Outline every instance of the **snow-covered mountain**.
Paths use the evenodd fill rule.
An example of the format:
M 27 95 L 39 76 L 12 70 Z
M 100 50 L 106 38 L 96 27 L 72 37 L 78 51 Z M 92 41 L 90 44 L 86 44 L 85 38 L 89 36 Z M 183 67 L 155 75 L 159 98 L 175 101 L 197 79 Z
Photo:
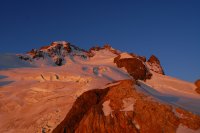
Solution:
M 200 88 L 199 83 L 196 84 L 184 81 L 165 75 L 164 71 L 158 58 L 153 55 L 147 60 L 146 57 L 117 50 L 108 45 L 101 47 L 93 47 L 88 51 L 64 41 L 56 41 L 47 46 L 42 47 L 39 49 L 34 49 L 24 54 L 0 54 L 0 132 L 17 132 L 21 133 L 30 132 L 30 133 L 53 132 L 58 133 L 63 132 L 103 132 L 139 132 L 144 133 L 151 132 L 158 133 L 162 132 L 167 133 L 171 133 L 175 132 L 182 133 L 200 133 L 200 95 L 197 88 Z

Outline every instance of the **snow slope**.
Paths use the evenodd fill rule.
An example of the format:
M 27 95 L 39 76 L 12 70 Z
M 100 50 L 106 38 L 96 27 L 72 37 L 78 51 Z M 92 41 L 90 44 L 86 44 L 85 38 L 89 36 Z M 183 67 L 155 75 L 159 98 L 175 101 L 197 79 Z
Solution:
M 132 79 L 124 68 L 120 69 L 112 62 L 117 55 L 106 49 L 102 49 L 98 51 L 93 51 L 94 55 L 93 57 L 84 59 L 79 56 L 74 56 L 70 54 L 67 56 L 63 57 L 66 62 L 61 66 L 55 66 L 48 58 L 35 60 L 33 63 L 23 61 L 14 55 L 0 55 L 0 133 L 9 132 L 21 132 L 19 133 L 28 132 L 36 132 L 41 133 L 42 131 L 49 132 L 62 121 L 65 116 L 78 96 L 87 90 L 99 88 L 104 88 L 110 85 L 114 81 L 126 79 Z M 140 81 L 138 86 L 136 86 L 137 90 L 145 93 L 151 97 L 160 101 L 161 102 L 186 109 L 194 113 L 200 114 L 200 96 L 194 91 L 195 87 L 193 83 L 182 81 L 177 79 L 152 72 L 153 76 L 150 80 Z M 120 111 L 133 110 L 132 106 L 135 101 L 132 99 L 123 99 L 124 109 Z M 104 105 L 105 114 L 109 114 L 113 112 L 109 108 L 109 102 Z M 131 58 L 125 52 L 121 58 Z M 181 126 L 180 131 L 183 129 Z
M 200 114 L 200 98 L 199 94 L 195 91 L 196 86 L 192 83 L 184 81 L 171 77 L 163 75 L 162 75 L 152 72 L 153 73 L 153 77 L 145 82 L 141 81 L 139 81 L 140 86 L 137 86 L 138 90 L 142 91 L 161 101 L 172 105 L 177 106 L 190 111 L 194 113 Z
M 128 79 L 132 78 L 124 70 L 117 68 L 113 62 L 113 59 L 116 55 L 112 53 L 107 50 L 101 50 L 95 54 L 95 56 L 87 60 L 83 60 L 78 57 L 65 57 L 67 61 L 66 65 L 60 66 L 47 66 L 43 67 L 38 64 L 36 68 L 24 67 L 24 65 L 20 64 L 22 68 L 16 68 L 4 70 L 5 69 L 0 70 L 0 76 L 1 74 L 0 83 L 0 133 L 9 132 L 21 132 L 19 133 L 28 132 L 36 132 L 41 133 L 42 129 L 49 133 L 56 125 L 60 123 L 66 114 L 66 113 L 71 107 L 76 98 L 84 92 L 91 89 L 100 88 L 104 88 L 107 84 L 117 80 Z
M 20 59 L 18 59 L 20 58 L 15 55 L 17 54 L 0 54 L 0 70 L 3 69 L 15 68 L 26 67 L 34 67 L 34 65 L 29 63 L 30 62 L 26 62 Z

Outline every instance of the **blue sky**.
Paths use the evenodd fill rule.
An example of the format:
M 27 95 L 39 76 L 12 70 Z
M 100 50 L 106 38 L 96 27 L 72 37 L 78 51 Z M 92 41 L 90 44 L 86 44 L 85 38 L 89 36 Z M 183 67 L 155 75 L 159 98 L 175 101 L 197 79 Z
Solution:
M 66 40 L 80 47 L 87 49 L 95 45 L 102 45 L 105 43 L 109 43 L 115 48 L 125 51 L 132 52 L 149 57 L 152 53 L 159 57 L 167 75 L 169 75 L 190 81 L 194 81 L 200 77 L 200 2 L 192 0 L 138 0 L 136 1 L 132 0 L 128 1 L 122 0 L 90 0 L 92 1 L 84 0 L 12 0 L 6 0 L 0 2 L 0 53 L 23 53 L 33 48 L 37 48 L 48 44 L 53 41 L 60 40 Z

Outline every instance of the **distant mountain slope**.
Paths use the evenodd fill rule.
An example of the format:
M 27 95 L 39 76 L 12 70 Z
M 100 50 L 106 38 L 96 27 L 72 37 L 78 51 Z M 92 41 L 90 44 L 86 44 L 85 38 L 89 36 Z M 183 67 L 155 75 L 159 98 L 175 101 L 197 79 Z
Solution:
M 18 54 L 0 54 L 0 69 L 16 68 L 23 67 L 34 67 L 34 65 L 33 65 L 28 62 L 26 62 L 20 59 L 17 55 Z

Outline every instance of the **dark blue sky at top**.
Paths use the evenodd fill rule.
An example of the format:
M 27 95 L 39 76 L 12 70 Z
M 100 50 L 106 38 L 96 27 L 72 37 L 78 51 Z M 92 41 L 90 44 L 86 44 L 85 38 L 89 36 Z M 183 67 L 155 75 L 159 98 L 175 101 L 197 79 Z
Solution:
M 125 1 L 127 0 L 92 0 L 90 1 L 84 0 L 6 0 L 0 0 L 0 53 L 22 53 L 34 48 L 38 48 L 44 45 L 47 45 L 53 41 L 60 40 L 65 40 L 82 48 L 87 49 L 95 45 L 102 45 L 108 42 L 113 47 L 122 51 L 131 52 L 149 57 L 152 53 L 159 57 L 167 75 L 177 77 L 189 81 L 193 81 L 200 77 L 200 2 L 192 0 L 137 0 Z

